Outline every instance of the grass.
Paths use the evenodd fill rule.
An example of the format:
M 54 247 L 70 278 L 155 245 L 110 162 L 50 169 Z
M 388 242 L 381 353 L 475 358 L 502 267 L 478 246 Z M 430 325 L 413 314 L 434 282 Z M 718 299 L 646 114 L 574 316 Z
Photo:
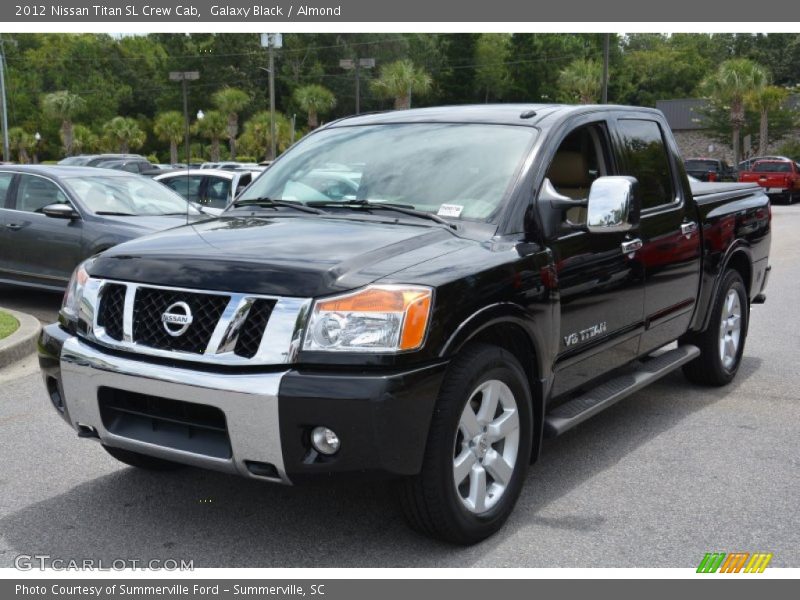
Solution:
M 0 339 L 4 338 L 16 331 L 19 326 L 19 322 L 15 318 L 9 314 L 2 311 L 0 311 Z

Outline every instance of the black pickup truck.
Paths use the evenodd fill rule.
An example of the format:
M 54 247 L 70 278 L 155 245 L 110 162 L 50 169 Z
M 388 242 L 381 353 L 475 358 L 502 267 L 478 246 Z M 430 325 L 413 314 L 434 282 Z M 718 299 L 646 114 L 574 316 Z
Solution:
M 424 533 L 457 543 L 475 543 L 499 529 L 517 501 L 529 464 L 538 458 L 543 438 L 560 434 L 680 366 L 692 382 L 723 386 L 736 375 L 745 345 L 750 305 L 765 301 L 772 210 L 766 195 L 754 184 L 689 183 L 664 117 L 655 110 L 617 106 L 488 105 L 421 109 L 353 117 L 331 123 L 298 142 L 255 181 L 220 217 L 124 243 L 86 261 L 75 271 L 58 323 L 45 328 L 40 341 L 40 362 L 52 405 L 80 436 L 94 439 L 120 461 L 143 468 L 166 469 L 186 464 L 287 484 L 346 474 L 397 479 L 400 499 L 411 525 Z

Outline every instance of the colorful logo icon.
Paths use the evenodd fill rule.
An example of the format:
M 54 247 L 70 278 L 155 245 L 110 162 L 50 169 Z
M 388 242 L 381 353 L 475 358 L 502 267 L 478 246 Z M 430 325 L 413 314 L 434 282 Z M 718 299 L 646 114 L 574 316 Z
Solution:
M 706 553 L 697 569 L 696 573 L 763 573 L 774 555 L 771 553 L 719 553 Z

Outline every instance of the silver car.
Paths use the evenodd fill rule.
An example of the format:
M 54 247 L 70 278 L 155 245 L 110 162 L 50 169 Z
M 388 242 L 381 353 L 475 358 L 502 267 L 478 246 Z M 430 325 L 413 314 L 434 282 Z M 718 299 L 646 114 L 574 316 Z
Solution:
M 86 258 L 124 241 L 207 217 L 184 199 L 164 186 L 140 175 L 92 167 L 16 165 L 0 167 L 0 282 L 57 290 L 65 288 L 75 267 Z

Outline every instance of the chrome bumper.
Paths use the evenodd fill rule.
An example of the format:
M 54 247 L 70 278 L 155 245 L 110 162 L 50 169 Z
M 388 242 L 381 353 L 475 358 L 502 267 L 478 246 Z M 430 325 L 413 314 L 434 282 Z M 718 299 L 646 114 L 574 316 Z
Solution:
M 173 461 L 263 480 L 291 483 L 286 474 L 281 443 L 278 407 L 278 391 L 285 372 L 249 374 L 219 374 L 147 363 L 103 353 L 73 337 L 69 337 L 64 341 L 59 358 L 61 386 L 68 421 L 78 432 L 92 427 L 103 444 Z M 98 390 L 103 386 L 126 391 L 216 407 L 224 413 L 232 456 L 226 459 L 189 452 L 114 434 L 104 427 L 98 402 Z M 275 465 L 279 477 L 255 476 L 246 466 L 245 460 Z

